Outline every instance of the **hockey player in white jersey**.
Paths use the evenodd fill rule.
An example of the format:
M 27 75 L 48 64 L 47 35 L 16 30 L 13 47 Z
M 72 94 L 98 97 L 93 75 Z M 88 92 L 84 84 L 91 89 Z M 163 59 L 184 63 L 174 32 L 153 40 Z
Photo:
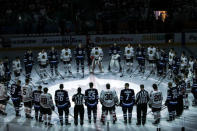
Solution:
M 6 110 L 7 101 L 9 100 L 9 97 L 7 93 L 7 87 L 5 85 L 5 78 L 3 78 L 2 80 L 1 78 L 0 85 L 0 113 L 1 115 L 5 115 L 6 117 L 7 113 L 5 112 Z
M 2 60 L 0 60 L 0 82 L 4 77 L 5 79 L 5 70 L 4 65 Z
M 133 63 L 134 53 L 134 49 L 129 43 L 125 48 L 124 55 L 126 63 L 127 68 L 126 69 L 127 72 L 132 72 Z
M 90 56 L 92 60 L 91 71 L 91 73 L 94 73 L 94 70 L 95 68 L 97 64 L 99 68 L 101 73 L 103 72 L 102 64 L 103 54 L 102 48 L 98 47 L 94 47 L 91 52 L 91 56 Z
M 19 57 L 16 57 L 15 61 L 14 59 L 12 66 L 13 64 L 13 70 L 16 82 L 18 80 L 21 74 L 22 70 L 20 59 Z
M 106 84 L 106 90 L 102 90 L 100 96 L 100 100 L 102 107 L 102 112 L 101 121 L 104 125 L 105 123 L 105 118 L 107 117 L 108 113 L 109 111 L 110 113 L 113 117 L 113 124 L 115 124 L 116 120 L 117 120 L 115 110 L 115 106 L 119 104 L 118 97 L 115 90 L 110 89 L 110 84 Z
M 53 103 L 52 96 L 52 95 L 48 93 L 48 88 L 44 88 L 44 94 L 43 92 L 40 96 L 40 100 L 41 112 L 43 115 L 44 122 L 46 126 L 49 125 L 47 126 L 52 126 L 51 121 L 52 110 L 54 111 L 55 108 Z
M 188 64 L 189 68 L 188 66 L 189 71 L 192 71 L 193 73 L 194 61 L 194 57 L 192 56 L 190 56 Z
M 72 56 L 71 49 L 70 50 L 67 46 L 66 48 L 62 49 L 61 53 L 60 58 L 64 65 L 65 73 L 65 74 L 69 73 L 71 75 L 72 74 L 71 67 Z
M 184 77 L 184 73 L 185 74 L 187 69 L 186 69 L 188 65 L 188 60 L 186 54 L 185 56 L 185 52 L 182 52 L 181 59 L 180 69 L 182 77 Z
M 151 69 L 151 73 L 155 73 L 156 72 L 155 67 L 156 69 L 156 48 L 152 46 L 148 47 L 148 52 L 147 50 L 148 56 L 149 65 Z
M 162 107 L 162 103 L 163 97 L 162 93 L 159 89 L 158 91 L 158 88 L 156 84 L 153 84 L 153 92 L 152 90 L 150 94 L 150 98 L 149 105 L 151 109 L 152 107 L 153 116 L 154 114 L 154 118 L 155 122 L 154 120 L 153 124 L 157 124 L 160 123 L 160 115 L 161 117 L 160 112 Z
M 168 58 L 168 69 L 170 76 L 170 78 L 172 78 L 173 72 L 173 62 L 175 55 L 174 49 L 170 49 L 169 55 Z
M 31 115 L 32 108 L 32 104 L 33 96 L 32 95 L 33 91 L 32 87 L 29 83 L 29 79 L 26 79 L 25 81 L 25 85 L 23 85 L 21 90 L 22 94 L 22 100 L 24 104 L 24 107 L 26 118 L 32 119 L 33 117 Z
M 40 69 L 39 76 L 40 74 L 41 79 L 43 79 L 47 77 L 47 74 L 46 69 L 48 65 L 48 58 L 47 53 L 44 49 L 38 54 L 38 58 L 37 58 L 39 63 Z

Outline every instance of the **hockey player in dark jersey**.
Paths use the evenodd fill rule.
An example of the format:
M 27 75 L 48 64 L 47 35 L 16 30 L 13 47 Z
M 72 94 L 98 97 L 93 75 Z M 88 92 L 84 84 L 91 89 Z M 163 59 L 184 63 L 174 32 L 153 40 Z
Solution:
M 173 87 L 171 82 L 168 83 L 168 87 L 169 89 L 167 91 L 167 98 L 165 104 L 168 108 L 169 115 L 169 119 L 166 121 L 171 121 L 175 119 L 176 113 L 176 109 L 178 102 L 178 90 L 176 86 L 174 87 Z
M 127 124 L 127 113 L 128 111 L 128 116 L 129 124 L 131 124 L 132 114 L 133 107 L 135 103 L 135 94 L 133 89 L 129 89 L 129 85 L 127 82 L 125 85 L 125 89 L 121 90 L 120 97 L 120 105 L 122 108 L 124 119 L 124 123 Z
M 119 67 L 119 72 L 123 71 L 122 70 L 121 63 L 120 65 L 121 59 L 120 55 L 121 57 L 121 51 L 119 45 L 118 47 L 116 43 L 114 43 L 112 47 L 111 45 L 111 48 L 109 50 L 109 55 L 111 58 L 110 63 L 108 69 L 110 72 L 111 70 L 111 68 L 115 65 L 118 69 Z
M 35 117 L 36 121 L 43 122 L 42 119 L 42 113 L 40 111 L 40 96 L 43 92 L 42 91 L 42 86 L 38 86 L 38 89 L 33 91 L 33 96 L 32 94 L 33 98 L 33 103 L 35 111 Z M 38 118 L 39 116 L 39 120 Z
M 49 62 L 50 64 L 51 74 L 53 77 L 54 73 L 54 71 L 57 77 L 58 74 L 58 56 L 57 49 L 56 51 L 54 47 L 51 47 L 51 49 L 48 55 Z
M 81 43 L 80 43 L 74 52 L 75 57 L 77 66 L 77 74 L 79 71 L 79 66 L 81 63 L 81 67 L 83 75 L 84 75 L 84 65 L 85 53 L 85 49 L 83 48 Z
M 191 91 L 193 95 L 194 98 L 193 103 L 192 105 L 195 106 L 197 106 L 197 76 L 195 72 L 195 75 L 193 79 L 192 90 Z
M 10 65 L 10 63 L 8 57 L 5 57 L 3 60 L 3 62 L 5 70 L 5 76 L 6 86 L 8 86 L 9 82 L 11 79 Z
M 30 79 L 31 77 L 31 73 L 34 61 L 33 63 L 33 54 L 31 50 L 30 49 L 28 50 L 27 51 L 24 55 L 24 62 L 26 75 L 26 79 Z
M 180 58 L 176 55 L 176 51 L 174 54 L 173 62 L 172 66 L 174 78 L 175 77 L 179 74 L 180 61 Z
M 94 123 L 96 123 L 97 116 L 97 112 L 98 96 L 98 90 L 94 88 L 93 89 L 93 84 L 92 82 L 90 83 L 89 84 L 90 89 L 87 89 L 85 92 L 85 104 L 87 107 L 87 111 L 88 115 L 89 123 L 91 123 L 91 112 L 93 112 Z
M 139 72 L 140 72 L 144 73 L 145 71 L 145 51 L 144 47 L 143 47 L 139 44 L 136 50 L 136 58 L 138 62 L 138 65 L 140 69 Z
M 159 76 L 164 75 L 166 74 L 167 57 L 167 55 L 164 50 L 161 50 L 161 55 L 159 60 L 158 58 L 157 65 L 157 71 L 158 75 L 161 75 Z
M 69 93 L 65 90 L 63 90 L 64 86 L 63 84 L 60 84 L 60 89 L 55 91 L 55 102 L 56 106 L 58 109 L 59 117 L 61 126 L 63 126 L 63 114 L 65 111 L 65 125 L 70 125 L 68 118 L 69 118 L 69 109 L 71 106 L 68 94 Z
M 80 125 L 83 125 L 84 121 L 84 104 L 83 106 L 84 100 L 84 94 L 81 93 L 81 88 L 79 87 L 77 91 L 77 94 L 73 95 L 72 100 L 75 104 L 74 109 L 74 123 L 77 127 L 78 123 L 78 115 L 80 115 Z
M 10 88 L 10 93 L 13 104 L 15 109 L 16 115 L 18 117 L 20 117 L 21 116 L 19 112 L 20 110 L 20 104 L 22 100 L 21 89 L 21 82 L 22 81 L 18 80 L 17 83 L 12 84 Z

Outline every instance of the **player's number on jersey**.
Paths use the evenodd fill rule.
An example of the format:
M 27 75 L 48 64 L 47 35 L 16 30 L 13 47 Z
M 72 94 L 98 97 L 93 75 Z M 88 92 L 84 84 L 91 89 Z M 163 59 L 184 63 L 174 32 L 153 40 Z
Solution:
M 94 100 L 95 98 L 95 93 L 94 92 L 90 92 L 89 94 L 88 92 L 88 97 L 90 100 Z
M 157 94 L 159 95 L 155 95 L 154 97 L 154 101 L 156 101 L 154 102 L 161 101 L 161 95 Z
M 41 98 L 41 103 L 45 104 L 43 105 L 47 104 L 47 98 Z
M 59 101 L 63 101 L 63 96 L 61 95 L 59 95 L 58 98 Z
M 23 95 L 26 95 L 27 94 L 26 89 L 23 89 Z
M 128 93 L 126 93 L 126 100 L 129 100 L 130 94 Z
M 15 92 L 15 88 L 12 88 L 11 93 L 12 94 L 16 93 Z
M 112 94 L 105 94 L 105 100 L 112 100 Z

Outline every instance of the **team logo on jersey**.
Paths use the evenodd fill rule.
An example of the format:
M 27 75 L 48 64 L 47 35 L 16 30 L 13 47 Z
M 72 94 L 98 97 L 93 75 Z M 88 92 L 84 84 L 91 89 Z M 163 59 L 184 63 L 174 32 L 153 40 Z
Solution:
M 150 54 L 153 54 L 153 51 L 151 49 Z
M 42 59 L 45 59 L 45 55 L 42 55 Z
M 65 52 L 65 56 L 68 56 L 68 52 Z
M 97 56 L 99 54 L 97 50 L 95 53 Z
M 130 50 L 127 50 L 127 54 L 130 54 Z

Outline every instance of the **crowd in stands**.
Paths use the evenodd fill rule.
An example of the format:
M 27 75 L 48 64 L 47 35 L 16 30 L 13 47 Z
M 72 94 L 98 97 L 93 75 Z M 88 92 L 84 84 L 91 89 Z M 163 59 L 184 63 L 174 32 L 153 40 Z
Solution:
M 0 0 L 0 34 L 15 34 L 50 33 L 58 33 L 64 34 L 72 32 L 79 34 L 86 34 L 89 32 L 93 32 L 98 34 L 119 33 L 140 33 L 171 32 L 179 32 L 186 28 L 193 27 L 196 25 L 197 15 L 197 0 L 165 0 L 161 1 L 155 0 L 82 0 L 15 0 Z M 167 11 L 167 16 L 164 22 L 160 16 L 157 20 L 154 11 L 163 10 Z

